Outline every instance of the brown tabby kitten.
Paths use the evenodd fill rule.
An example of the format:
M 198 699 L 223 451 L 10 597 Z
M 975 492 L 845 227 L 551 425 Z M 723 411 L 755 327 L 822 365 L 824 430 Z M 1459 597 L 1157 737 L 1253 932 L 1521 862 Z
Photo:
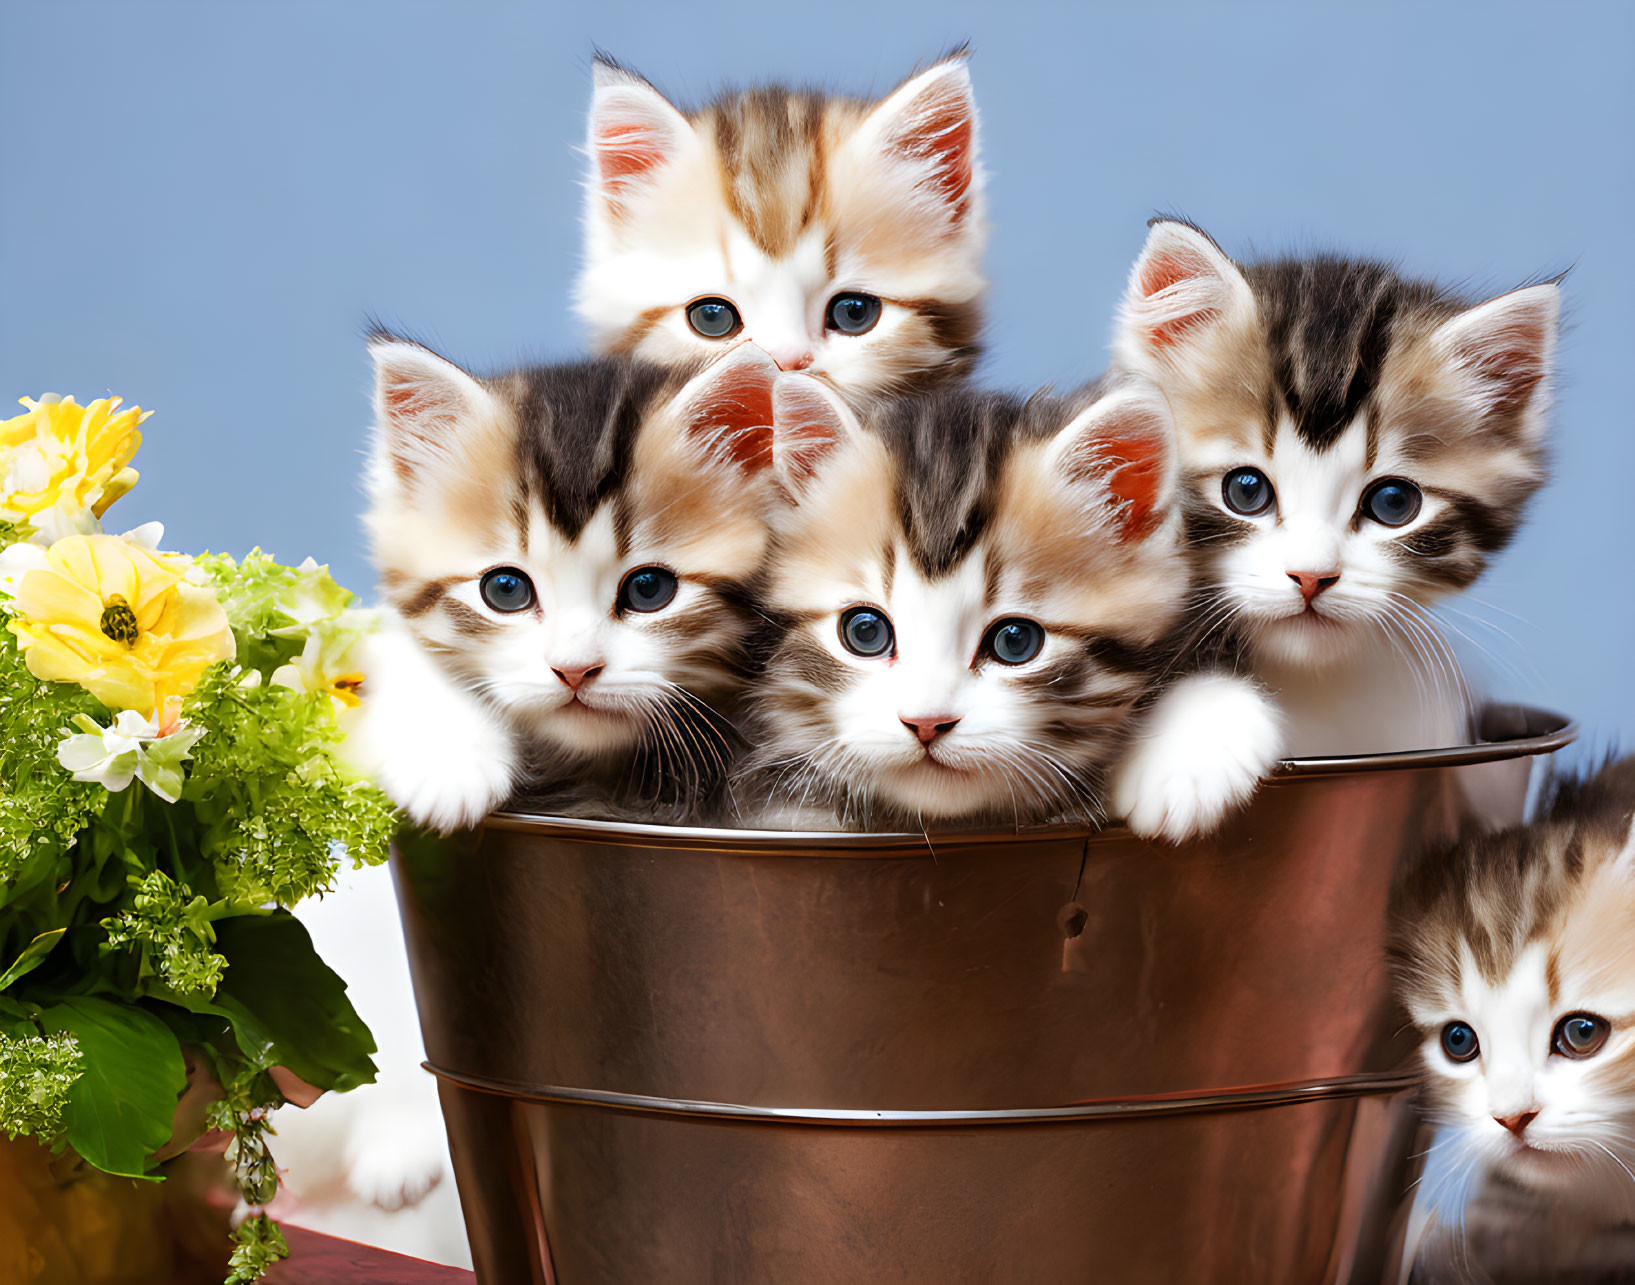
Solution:
M 1463 743 L 1468 735 L 1467 693 L 1457 663 L 1429 611 L 1433 603 L 1471 584 L 1517 530 L 1527 502 L 1545 478 L 1547 419 L 1560 298 L 1556 284 L 1543 282 L 1481 302 L 1369 260 L 1324 256 L 1235 263 L 1204 232 L 1179 220 L 1157 219 L 1131 275 L 1116 334 L 1116 365 L 1158 382 L 1173 406 L 1180 440 L 1190 536 L 1210 586 L 1218 618 L 1242 630 L 1258 676 L 1277 692 L 1288 719 L 1287 752 L 1303 755 L 1399 750 Z
M 1564 1269 L 1559 1240 L 1581 1242 L 1589 1232 L 1635 1217 L 1635 821 L 1634 757 L 1611 765 L 1585 780 L 1562 782 L 1533 824 L 1472 837 L 1419 863 L 1402 881 L 1394 896 L 1391 956 L 1400 994 L 1421 1034 L 1426 1098 L 1437 1133 L 1418 1192 L 1418 1227 L 1454 1236 L 1453 1255 L 1499 1245 L 1495 1267 L 1512 1267 L 1543 1250 L 1539 1271 Z
M 700 360 L 746 338 L 767 351 L 782 369 L 822 372 L 849 390 L 897 388 L 913 377 L 968 374 L 977 354 L 982 255 L 986 244 L 976 108 L 964 53 L 959 52 L 922 71 L 877 103 L 775 85 L 724 93 L 691 111 L 681 112 L 640 75 L 602 55 L 596 58 L 587 150 L 591 160 L 578 306 L 600 351 L 628 352 L 667 364 Z
M 779 521 L 766 601 L 787 627 L 755 691 L 754 756 L 735 793 L 746 819 L 865 826 L 994 820 L 1017 825 L 1058 817 L 1101 818 L 1106 769 L 1119 757 L 1141 701 L 1174 660 L 1171 642 L 1187 596 L 1167 409 L 1155 389 L 1133 385 L 1028 399 L 959 387 L 873 404 L 859 417 L 820 379 L 784 374 L 774 387 L 774 471 L 790 500 Z
M 419 345 L 381 333 L 373 339 L 378 413 L 368 521 L 390 620 L 369 669 L 360 752 L 385 790 L 420 823 L 443 828 L 473 824 L 527 779 L 607 787 L 598 807 L 664 806 L 683 816 L 719 782 L 727 765 L 726 723 L 747 675 L 747 640 L 758 620 L 747 591 L 766 551 L 772 364 L 756 347 L 744 344 L 700 373 L 674 372 L 617 356 L 478 379 Z

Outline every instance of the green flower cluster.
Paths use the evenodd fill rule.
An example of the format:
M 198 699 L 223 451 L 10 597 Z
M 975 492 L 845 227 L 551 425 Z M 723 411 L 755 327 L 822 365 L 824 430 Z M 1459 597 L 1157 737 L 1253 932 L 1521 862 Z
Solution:
M 346 660 L 370 623 L 323 566 L 285 567 L 257 550 L 240 562 L 220 554 L 198 558 L 194 573 L 217 594 L 233 630 L 237 657 L 206 670 L 170 728 L 117 717 L 78 685 L 39 681 L 29 671 L 14 635 L 0 627 L 0 1132 L 70 1147 L 107 1173 L 162 1179 L 161 1152 L 171 1155 L 178 1097 L 202 1071 L 225 1088 L 209 1120 L 234 1133 L 236 1172 L 247 1202 L 263 1206 L 276 1192 L 277 1172 L 266 1144 L 265 1112 L 284 1101 L 270 1071 L 279 1066 L 320 1089 L 344 1090 L 373 1079 L 373 1040 L 346 997 L 344 984 L 319 958 L 289 906 L 331 886 L 341 861 L 381 862 L 398 820 L 388 800 L 343 764 L 343 713 L 357 700 Z M 230 1281 L 251 1282 L 287 1250 L 276 1226 L 259 1215 L 236 1232 Z

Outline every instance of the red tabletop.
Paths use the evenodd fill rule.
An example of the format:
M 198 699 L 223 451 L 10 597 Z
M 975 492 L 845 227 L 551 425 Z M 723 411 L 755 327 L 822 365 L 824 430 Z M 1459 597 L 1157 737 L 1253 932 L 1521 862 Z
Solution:
M 469 1271 L 437 1265 L 284 1224 L 282 1228 L 291 1249 L 291 1257 L 273 1268 L 265 1278 L 269 1285 L 474 1285 L 475 1275 Z

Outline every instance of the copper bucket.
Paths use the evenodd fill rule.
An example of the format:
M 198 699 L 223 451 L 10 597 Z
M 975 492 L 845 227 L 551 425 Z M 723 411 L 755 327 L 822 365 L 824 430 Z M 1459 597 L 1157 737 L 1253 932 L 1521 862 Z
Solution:
M 1534 760 L 1573 739 L 1564 719 L 1517 707 L 1491 707 L 1483 723 L 1490 744 L 1421 753 L 1291 762 L 1220 836 L 1177 849 L 1152 846 L 1119 829 L 987 834 L 807 834 L 650 827 L 498 814 L 474 835 L 406 843 L 393 858 L 430 1068 L 437 1076 L 478 1277 L 486 1285 L 607 1282 L 1377 1282 L 1390 1264 L 1413 1124 L 1407 1038 L 1390 1000 L 1381 947 L 1388 887 L 1399 858 L 1451 830 L 1472 805 L 1499 822 L 1520 817 Z

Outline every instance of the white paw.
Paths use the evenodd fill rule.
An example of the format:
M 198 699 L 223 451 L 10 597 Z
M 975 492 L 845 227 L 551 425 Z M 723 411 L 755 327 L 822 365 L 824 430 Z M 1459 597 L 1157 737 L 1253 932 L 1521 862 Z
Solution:
M 459 745 L 448 742 L 402 745 L 380 768 L 375 783 L 419 825 L 445 833 L 474 826 L 511 793 L 515 776 L 509 743 L 487 745 L 468 742 Z
M 448 1168 L 447 1148 L 440 1115 L 421 1112 L 374 1113 L 353 1132 L 346 1154 L 346 1185 L 356 1197 L 389 1212 L 419 1204 L 444 1178 Z
M 368 641 L 362 705 L 349 726 L 344 756 L 361 773 L 368 776 L 418 824 L 444 832 L 473 826 L 512 792 L 517 772 L 517 752 L 512 734 L 475 696 L 457 686 L 401 627 L 385 627 Z
M 1197 675 L 1179 681 L 1159 699 L 1113 777 L 1111 805 L 1137 835 L 1179 843 L 1215 830 L 1228 813 L 1245 803 L 1282 756 L 1283 718 L 1273 699 L 1253 682 L 1223 675 Z

